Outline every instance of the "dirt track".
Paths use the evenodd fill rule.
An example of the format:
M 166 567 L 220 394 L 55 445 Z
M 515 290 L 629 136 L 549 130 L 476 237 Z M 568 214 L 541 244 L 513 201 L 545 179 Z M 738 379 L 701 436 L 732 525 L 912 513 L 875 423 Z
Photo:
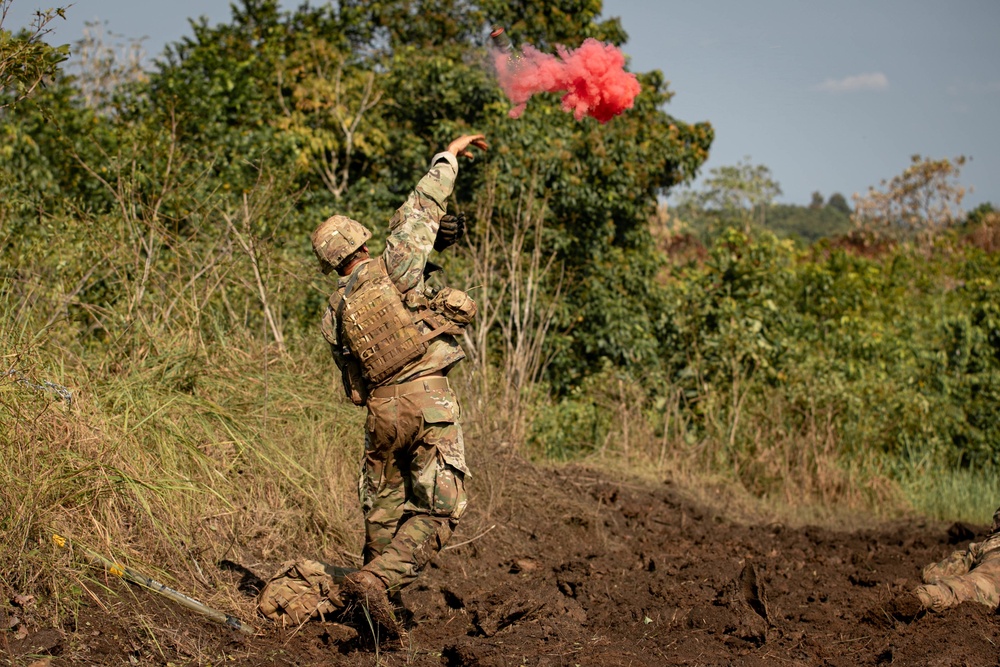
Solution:
M 988 608 L 969 603 L 944 614 L 910 616 L 895 600 L 918 583 L 920 567 L 982 535 L 986 527 L 900 521 L 856 532 L 735 523 L 719 512 L 701 508 L 672 487 L 610 481 L 595 472 L 574 468 L 545 473 L 513 460 L 506 469 L 489 471 L 478 485 L 477 508 L 453 542 L 472 541 L 447 551 L 402 597 L 411 619 L 407 644 L 383 644 L 376 654 L 364 628 L 360 636 L 337 624 L 310 623 L 295 632 L 271 627 L 264 636 L 246 640 L 139 596 L 160 644 L 155 649 L 144 631 L 120 622 L 136 613 L 127 601 L 103 614 L 96 609 L 86 633 L 43 630 L 20 641 L 7 636 L 7 657 L 19 666 L 31 663 L 25 653 L 56 655 L 50 664 L 425 665 L 473 666 L 782 665 L 1000 665 L 1000 621 Z

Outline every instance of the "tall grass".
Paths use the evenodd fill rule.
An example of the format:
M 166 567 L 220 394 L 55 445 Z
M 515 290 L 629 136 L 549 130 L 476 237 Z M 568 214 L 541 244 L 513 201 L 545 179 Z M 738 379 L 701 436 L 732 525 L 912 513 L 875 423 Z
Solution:
M 11 594 L 31 589 L 38 580 L 53 582 L 52 599 L 61 599 L 71 583 L 80 590 L 81 578 L 50 575 L 74 571 L 49 542 L 53 531 L 75 537 L 100 551 L 155 573 L 158 578 L 209 599 L 231 597 L 231 587 L 219 585 L 214 564 L 225 557 L 264 570 L 285 559 L 303 556 L 355 566 L 361 541 L 355 490 L 363 415 L 339 399 L 340 384 L 322 345 L 310 340 L 293 340 L 297 355 L 283 354 L 238 331 L 205 345 L 187 336 L 166 337 L 125 372 L 106 370 L 87 357 L 43 352 L 50 345 L 24 322 L 38 322 L 44 313 L 21 310 L 18 319 L 8 291 L 2 304 L 4 370 L 17 368 L 19 375 L 0 376 L 0 551 L 0 585 Z M 45 380 L 72 390 L 72 406 L 44 389 Z
M 83 166 L 104 189 L 112 208 L 103 212 L 73 211 L 0 237 L 4 263 L 0 299 L 0 592 L 42 594 L 56 614 L 99 591 L 69 554 L 52 546 L 51 533 L 66 535 L 196 597 L 250 617 L 253 606 L 237 598 L 232 581 L 222 581 L 216 562 L 233 559 L 265 576 L 281 561 L 304 556 L 351 567 L 359 564 L 362 538 L 356 489 L 364 416 L 346 401 L 326 344 L 313 325 L 330 284 L 322 285 L 299 244 L 274 242 L 291 202 L 264 169 L 255 189 L 227 197 L 179 169 L 191 159 L 179 154 L 168 127 L 156 170 L 141 174 L 122 155 L 107 155 L 109 168 Z M 71 406 L 46 389 L 50 381 L 72 391 Z M 124 153 L 143 149 L 143 137 L 130 137 Z
M 969 469 L 923 469 L 918 466 L 908 466 L 900 475 L 902 492 L 907 501 L 919 514 L 947 520 L 963 521 L 977 525 L 987 525 L 1000 502 L 1000 473 L 993 467 Z
M 590 378 L 577 393 L 557 399 L 541 392 L 526 408 L 531 426 L 524 450 L 540 461 L 581 460 L 660 480 L 669 478 L 695 489 L 707 483 L 729 485 L 766 512 L 835 520 L 839 513 L 887 517 L 917 514 L 943 520 L 960 520 L 980 524 L 987 523 L 1000 499 L 1000 474 L 991 466 L 963 469 L 948 468 L 935 457 L 898 456 L 853 442 L 843 422 L 843 408 L 831 394 L 817 387 L 802 393 L 805 399 L 792 400 L 787 392 L 773 387 L 749 395 L 735 415 L 732 397 L 710 390 L 701 396 L 697 425 L 690 410 L 682 409 L 681 386 L 660 390 L 666 396 L 652 396 L 646 387 L 615 368 Z

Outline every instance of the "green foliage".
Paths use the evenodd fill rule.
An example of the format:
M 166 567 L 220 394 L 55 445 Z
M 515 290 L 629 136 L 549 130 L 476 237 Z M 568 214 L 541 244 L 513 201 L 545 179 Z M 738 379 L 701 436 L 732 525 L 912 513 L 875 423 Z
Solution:
M 341 3 L 341 14 L 359 42 L 370 45 L 382 40 L 380 47 L 393 52 L 405 46 L 423 50 L 440 48 L 445 45 L 467 43 L 479 37 L 485 17 L 478 3 L 461 0 L 457 2 L 450 0 L 347 0 Z M 378 39 L 385 34 L 386 40 Z
M 691 221 L 696 227 L 708 232 L 723 229 L 728 226 L 741 226 L 747 234 L 753 225 L 764 227 L 773 199 L 781 194 L 780 186 L 774 179 L 769 168 L 764 165 L 753 165 L 748 157 L 736 165 L 729 165 L 713 168 L 698 189 L 688 189 L 681 193 L 678 209 L 681 216 Z
M 845 197 L 840 193 L 833 193 L 829 198 L 826 205 L 848 216 L 852 213 L 850 207 Z
M 992 214 L 996 214 L 997 210 L 991 202 L 985 202 L 969 212 L 968 213 L 965 220 L 965 225 L 970 227 L 985 222 Z
M 1000 260 L 994 255 L 946 238 L 931 255 L 905 246 L 882 258 L 864 258 L 824 241 L 805 252 L 766 233 L 751 237 L 729 228 L 718 238 L 706 263 L 673 267 L 664 283 L 643 290 L 631 285 L 622 290 L 655 295 L 642 315 L 657 322 L 655 338 L 637 337 L 621 324 L 636 320 L 616 303 L 632 303 L 615 290 L 599 306 L 607 310 L 607 320 L 583 310 L 578 326 L 587 327 L 586 319 L 598 319 L 586 338 L 597 346 L 603 339 L 594 331 L 617 332 L 634 356 L 610 357 L 610 364 L 575 382 L 573 389 L 538 410 L 531 438 L 537 450 L 564 457 L 574 450 L 585 456 L 617 438 L 614 414 L 626 402 L 634 411 L 616 421 L 641 422 L 650 433 L 670 421 L 683 442 L 701 442 L 699 465 L 729 470 L 753 492 L 767 496 L 796 485 L 812 493 L 852 495 L 844 479 L 874 476 L 863 484 L 873 484 L 883 474 L 897 481 L 912 504 L 937 514 L 946 510 L 927 500 L 935 483 L 981 473 L 987 481 L 1000 466 L 1000 346 L 1000 294 Z M 622 403 L 607 399 L 610 369 L 642 382 L 641 390 Z M 805 468 L 789 468 L 778 463 L 787 456 L 800 457 Z M 946 502 L 955 511 L 972 512 L 966 499 Z M 804 447 L 809 456 L 793 454 L 795 446 Z
M 194 152 L 197 162 L 211 167 L 210 175 L 221 185 L 238 192 L 249 190 L 257 180 L 257 170 L 265 163 L 279 170 L 295 172 L 294 137 L 278 133 L 272 121 L 280 116 L 277 75 L 281 61 L 296 37 L 283 22 L 276 0 L 247 0 L 233 7 L 232 23 L 210 27 L 205 19 L 192 23 L 193 36 L 167 47 L 164 59 L 150 75 L 147 91 L 126 113 L 126 120 L 133 124 L 142 124 L 159 117 L 175 126 L 178 140 Z
M 480 4 L 493 24 L 505 26 L 512 39 L 517 43 L 530 43 L 541 49 L 551 49 L 556 43 L 576 48 L 585 38 L 593 38 L 619 45 L 624 44 L 627 38 L 618 18 L 599 21 L 603 4 L 601 0 L 559 0 L 541 3 L 530 0 L 516 0 L 512 2 L 499 0 L 482 0 Z
M 48 26 L 56 17 L 65 19 L 65 7 L 37 11 L 31 25 L 15 32 L 3 26 L 10 0 L 0 0 L 0 112 L 32 94 L 38 86 L 58 72 L 59 65 L 69 57 L 69 45 L 53 46 L 44 41 L 44 37 L 52 31 Z
M 774 203 L 768 210 L 766 216 L 766 227 L 780 237 L 796 239 L 808 245 L 823 238 L 831 238 L 845 234 L 851 230 L 850 215 L 838 208 L 828 204 L 816 208 Z
M 703 268 L 680 270 L 671 290 L 673 337 L 664 340 L 663 354 L 668 354 L 669 371 L 690 399 L 697 399 L 704 384 L 723 387 L 736 386 L 755 376 L 771 378 L 781 369 L 787 344 L 784 329 L 787 312 L 782 306 L 787 299 L 786 286 L 792 276 L 790 244 L 778 242 L 771 234 L 752 239 L 730 227 L 720 238 Z
M 610 374 L 595 374 L 557 400 L 541 402 L 531 407 L 531 428 L 528 439 L 528 446 L 539 456 L 549 460 L 570 460 L 592 454 L 601 449 L 612 431 L 613 413 L 599 395 L 604 382 Z

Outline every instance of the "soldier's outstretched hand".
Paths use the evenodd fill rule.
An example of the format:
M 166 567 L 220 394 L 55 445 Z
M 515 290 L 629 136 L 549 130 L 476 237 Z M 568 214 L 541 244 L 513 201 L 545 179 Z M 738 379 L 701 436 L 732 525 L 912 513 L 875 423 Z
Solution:
M 457 138 L 448 145 L 447 151 L 458 157 L 466 157 L 470 159 L 474 159 L 473 153 L 468 150 L 469 146 L 474 146 L 484 151 L 488 149 L 488 145 L 485 140 L 485 136 L 481 134 L 464 135 Z

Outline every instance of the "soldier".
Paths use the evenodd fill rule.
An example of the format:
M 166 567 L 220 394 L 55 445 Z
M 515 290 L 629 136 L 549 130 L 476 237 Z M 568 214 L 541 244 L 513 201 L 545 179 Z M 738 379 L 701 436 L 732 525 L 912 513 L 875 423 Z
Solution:
M 914 593 L 924 608 L 940 612 L 970 599 L 995 609 L 1000 605 L 1000 507 L 994 514 L 991 530 L 986 539 L 978 543 L 972 543 L 964 550 L 954 552 L 942 561 L 925 567 L 922 574 L 925 585 L 915 588 Z
M 466 507 L 464 441 L 459 419 L 459 406 L 447 378 L 448 371 L 465 356 L 455 337 L 475 314 L 475 304 L 464 292 L 446 287 L 435 293 L 426 287 L 425 274 L 431 249 L 442 250 L 457 241 L 464 232 L 464 218 L 446 215 L 446 199 L 451 195 L 458 168 L 457 156 L 473 157 L 468 147 L 487 148 L 483 135 L 464 135 L 451 142 L 445 151 L 434 156 L 429 170 L 390 221 L 385 251 L 373 259 L 366 244 L 372 233 L 354 219 L 334 215 L 312 232 L 312 245 L 324 275 L 336 270 L 340 278 L 337 291 L 332 294 L 321 327 L 341 374 L 345 391 L 354 404 L 367 406 L 365 447 L 358 489 L 366 528 L 363 569 L 346 577 L 342 591 L 346 599 L 364 604 L 375 621 L 392 634 L 401 633 L 388 597 L 416 579 L 417 573 L 440 551 L 451 536 Z

